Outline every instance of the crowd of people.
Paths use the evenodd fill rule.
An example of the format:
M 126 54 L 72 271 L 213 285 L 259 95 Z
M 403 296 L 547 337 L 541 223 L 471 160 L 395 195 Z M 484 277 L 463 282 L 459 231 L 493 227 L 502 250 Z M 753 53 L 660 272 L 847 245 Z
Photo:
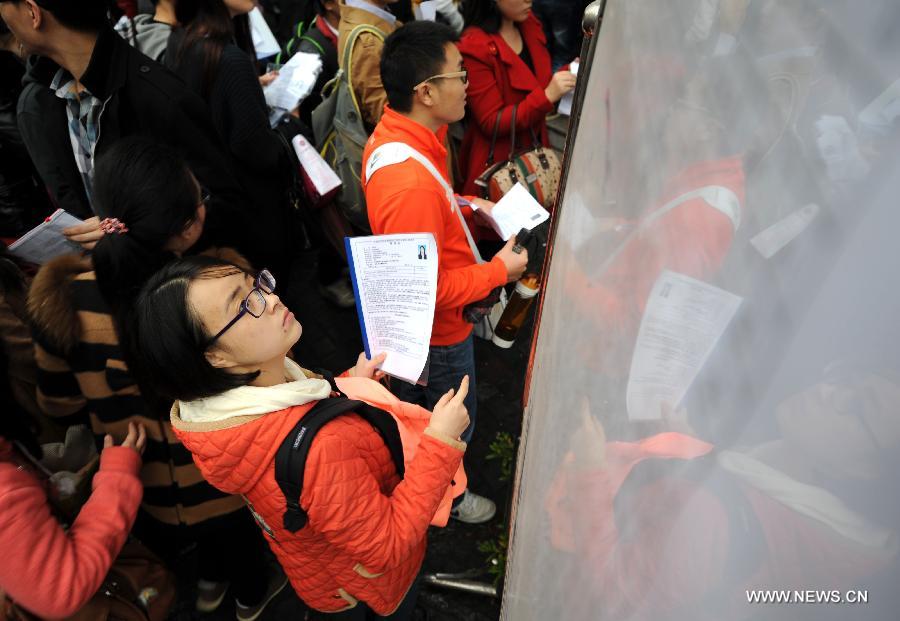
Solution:
M 175 597 L 168 575 L 188 549 L 198 560 L 188 579 L 197 612 L 211 612 L 232 596 L 239 621 L 258 619 L 288 584 L 313 614 L 330 619 L 408 619 L 413 615 L 429 525 L 486 523 L 496 515 L 496 502 L 467 489 L 462 457 L 475 431 L 477 394 L 472 319 L 466 309 L 525 274 L 529 251 L 480 227 L 493 205 L 474 183 L 489 161 L 509 159 L 513 144 L 548 143 L 546 117 L 577 81 L 567 66 L 578 54 L 580 27 L 553 3 L 528 0 L 439 0 L 434 21 L 414 19 L 420 3 L 391 0 L 323 0 L 292 2 L 241 0 L 83 0 L 1 0 L 0 5 L 0 237 L 10 243 L 59 208 L 82 221 L 63 232 L 76 251 L 32 266 L 4 248 L 0 261 L 0 323 L 3 411 L 0 424 L 0 618 L 67 618 L 111 598 L 110 577 L 138 553 L 145 569 L 129 604 L 147 619 L 164 619 Z M 364 356 L 338 378 L 291 354 L 304 329 L 280 297 L 297 267 L 297 250 L 311 245 L 318 250 L 317 293 L 339 308 L 356 304 L 341 246 L 334 239 L 365 233 L 430 232 L 437 242 L 439 268 L 427 385 L 407 383 L 379 372 L 384 355 Z M 304 191 L 292 138 L 299 134 L 321 146 L 312 128 L 329 86 L 346 74 L 367 135 L 357 189 L 365 197 L 368 231 L 352 223 L 339 209 L 318 209 Z M 279 65 L 298 51 L 320 56 L 322 68 L 312 93 L 284 116 L 273 115 L 263 93 L 278 76 L 255 51 L 250 14 L 259 9 L 280 41 Z M 326 420 L 298 466 L 288 450 L 301 446 L 306 422 L 340 399 L 351 399 L 345 415 Z M 378 164 L 372 155 L 389 142 L 406 145 L 408 158 Z M 494 255 L 485 263 L 469 231 Z M 462 129 L 462 143 L 451 138 L 450 125 Z M 541 25 L 539 9 L 553 21 Z

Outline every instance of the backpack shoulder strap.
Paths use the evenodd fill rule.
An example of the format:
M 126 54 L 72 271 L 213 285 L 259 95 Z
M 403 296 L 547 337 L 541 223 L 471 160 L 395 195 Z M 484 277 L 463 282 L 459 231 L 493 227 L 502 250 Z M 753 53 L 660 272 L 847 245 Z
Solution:
M 372 34 L 380 40 L 384 42 L 385 36 L 381 30 L 374 26 L 366 24 L 359 24 L 348 35 L 346 44 L 344 48 L 337 75 L 332 81 L 334 84 L 329 83 L 324 86 L 322 92 L 332 92 L 328 89 L 334 90 L 341 83 L 346 84 L 347 89 L 353 104 L 357 116 L 361 124 L 362 114 L 353 86 L 351 58 L 353 49 L 360 35 L 367 33 Z
M 342 397 L 336 397 L 321 400 L 309 411 L 305 414 L 285 437 L 275 456 L 275 479 L 285 497 L 286 507 L 283 518 L 283 527 L 293 534 L 303 528 L 309 519 L 307 513 L 300 505 L 306 463 L 314 437 L 327 423 L 343 415 L 354 413 L 360 416 L 376 429 L 383 439 L 390 452 L 398 473 L 402 478 L 404 471 L 402 446 L 396 422 L 390 414 L 362 402 Z
M 375 172 L 385 167 L 403 162 L 409 159 L 413 159 L 426 169 L 445 191 L 451 210 L 455 212 L 459 219 L 476 263 L 481 264 L 485 262 L 478 249 L 470 230 L 460 209 L 453 189 L 436 168 L 424 155 L 405 143 L 396 142 L 382 144 L 374 150 L 365 164 L 365 184 L 367 184 Z
M 343 51 L 342 61 L 341 65 L 349 77 L 350 69 L 350 61 L 353 49 L 360 35 L 366 33 L 371 34 L 383 42 L 386 35 L 378 28 L 368 24 L 359 24 L 349 33 L 346 44 Z

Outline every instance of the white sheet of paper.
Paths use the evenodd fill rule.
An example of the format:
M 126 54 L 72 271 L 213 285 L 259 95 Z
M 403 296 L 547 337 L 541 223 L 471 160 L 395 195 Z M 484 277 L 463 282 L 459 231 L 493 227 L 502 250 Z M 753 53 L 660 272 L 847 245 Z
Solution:
M 663 404 L 676 409 L 739 308 L 742 298 L 712 285 L 678 273 L 664 270 L 657 280 L 649 296 L 639 331 L 632 361 L 626 395 L 627 412 L 630 420 L 657 420 L 661 418 Z
M 558 108 L 558 113 L 563 115 L 570 116 L 572 111 L 572 107 L 574 102 L 574 89 L 564 95 L 560 100 Z M 580 64 L 578 61 L 573 61 L 570 65 L 570 71 L 577 76 Z
M 496 203 L 492 209 L 489 218 L 491 226 L 503 240 L 507 240 L 523 228 L 530 230 L 549 219 L 549 214 L 533 197 L 522 184 L 518 183 L 506 193 L 502 199 Z M 472 205 L 473 209 L 477 209 L 476 205 Z
M 419 6 L 415 7 L 414 12 L 416 21 L 436 21 L 437 9 L 437 3 L 433 0 L 427 0 L 422 2 Z
M 769 259 L 799 236 L 819 214 L 820 210 L 819 206 L 815 204 L 810 204 L 796 211 L 762 231 L 749 240 L 751 244 L 764 258 Z
M 61 209 L 57 209 L 51 216 L 21 237 L 8 247 L 10 252 L 25 261 L 40 265 L 56 257 L 74 252 L 78 252 L 83 248 L 78 244 L 70 241 L 61 233 L 65 229 L 84 222 Z
M 366 353 L 370 356 L 386 353 L 387 357 L 381 368 L 386 373 L 415 384 L 421 376 L 427 360 L 434 317 L 437 284 L 438 262 L 436 243 L 432 234 L 418 233 L 345 238 L 357 300 L 357 311 L 360 316 Z
M 258 60 L 276 55 L 281 51 L 280 47 L 275 37 L 258 7 L 254 7 L 249 14 L 249 19 L 252 39 Z
M 322 62 L 320 57 L 315 54 L 297 52 L 278 71 L 278 75 L 274 81 L 264 89 L 267 105 L 272 108 L 277 108 L 290 111 L 310 95 L 322 70 Z

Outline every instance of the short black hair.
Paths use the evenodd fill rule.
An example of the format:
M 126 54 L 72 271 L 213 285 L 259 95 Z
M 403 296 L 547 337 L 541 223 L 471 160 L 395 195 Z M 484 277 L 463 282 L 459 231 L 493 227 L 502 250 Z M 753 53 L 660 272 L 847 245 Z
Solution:
M 465 28 L 476 27 L 488 33 L 494 34 L 498 32 L 502 23 L 502 15 L 496 4 L 495 0 L 464 0 L 462 7 L 462 12 Z
M 236 374 L 212 365 L 206 357 L 207 344 L 212 335 L 207 332 L 188 300 L 189 287 L 195 280 L 224 277 L 246 271 L 233 263 L 209 256 L 198 255 L 173 261 L 150 278 L 139 295 L 132 317 L 137 364 L 131 368 L 142 388 L 147 387 L 152 393 L 174 400 L 191 401 L 221 394 L 236 387 L 247 385 L 259 376 L 259 372 Z
M 110 12 L 114 3 L 110 0 L 33 0 L 38 6 L 52 14 L 59 23 L 68 29 L 84 32 L 97 32 L 110 25 Z M 12 0 L 17 3 L 22 0 Z
M 391 108 L 399 112 L 411 112 L 414 87 L 431 76 L 440 73 L 446 60 L 446 44 L 458 42 L 459 38 L 451 28 L 445 25 L 428 21 L 418 21 L 404 25 L 385 39 L 380 65 L 381 77 Z

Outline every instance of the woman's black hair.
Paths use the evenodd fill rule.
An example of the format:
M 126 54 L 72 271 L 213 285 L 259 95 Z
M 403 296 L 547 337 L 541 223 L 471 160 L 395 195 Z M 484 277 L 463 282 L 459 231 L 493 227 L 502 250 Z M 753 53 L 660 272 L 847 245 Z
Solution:
M 141 383 L 157 394 L 175 400 L 190 401 L 217 395 L 239 386 L 247 385 L 259 376 L 259 372 L 236 374 L 213 366 L 206 357 L 206 346 L 211 336 L 206 330 L 187 299 L 191 283 L 199 279 L 220 278 L 245 271 L 235 264 L 212 257 L 199 255 L 177 260 L 167 265 L 149 280 L 138 297 L 131 327 L 136 343 L 137 363 L 133 369 Z
M 174 67 L 176 72 L 185 61 L 189 50 L 196 48 L 203 63 L 201 90 L 204 99 L 209 100 L 216 77 L 223 49 L 228 43 L 235 43 L 243 50 L 255 58 L 249 24 L 249 19 L 246 14 L 232 18 L 223 0 L 178 0 L 175 5 L 175 14 L 178 22 L 184 30 L 184 35 L 175 53 Z
M 137 361 L 135 353 L 137 349 L 130 326 L 135 299 L 146 281 L 167 263 L 176 258 L 172 252 L 164 249 L 167 242 L 195 219 L 200 200 L 199 188 L 183 158 L 172 148 L 145 137 L 134 136 L 119 141 L 99 158 L 95 167 L 93 193 L 95 210 L 100 218 L 117 218 L 128 230 L 124 232 L 104 234 L 93 250 L 92 260 L 99 290 L 112 312 L 120 347 L 125 360 L 132 372 Z M 155 403 L 157 396 L 139 381 L 139 387 L 147 400 L 165 409 L 164 402 Z
M 465 27 L 476 27 L 488 33 L 493 34 L 498 32 L 502 24 L 502 15 L 495 0 L 464 0 L 462 6 L 462 11 Z
M 120 140 L 98 159 L 94 172 L 93 195 L 95 210 L 100 218 L 117 218 L 128 228 L 127 232 L 106 234 L 98 242 L 93 251 L 93 262 L 99 287 L 105 299 L 114 309 L 132 301 L 148 278 L 175 256 L 163 248 L 171 238 L 180 233 L 195 219 L 200 200 L 199 188 L 183 158 L 174 149 L 146 137 L 135 136 Z
M 446 25 L 428 21 L 420 21 L 407 24 L 395 31 L 385 40 L 380 63 L 382 82 L 391 107 L 398 112 L 409 112 L 412 107 L 415 86 L 430 77 L 440 73 L 446 60 L 446 45 L 460 40 L 455 32 Z

